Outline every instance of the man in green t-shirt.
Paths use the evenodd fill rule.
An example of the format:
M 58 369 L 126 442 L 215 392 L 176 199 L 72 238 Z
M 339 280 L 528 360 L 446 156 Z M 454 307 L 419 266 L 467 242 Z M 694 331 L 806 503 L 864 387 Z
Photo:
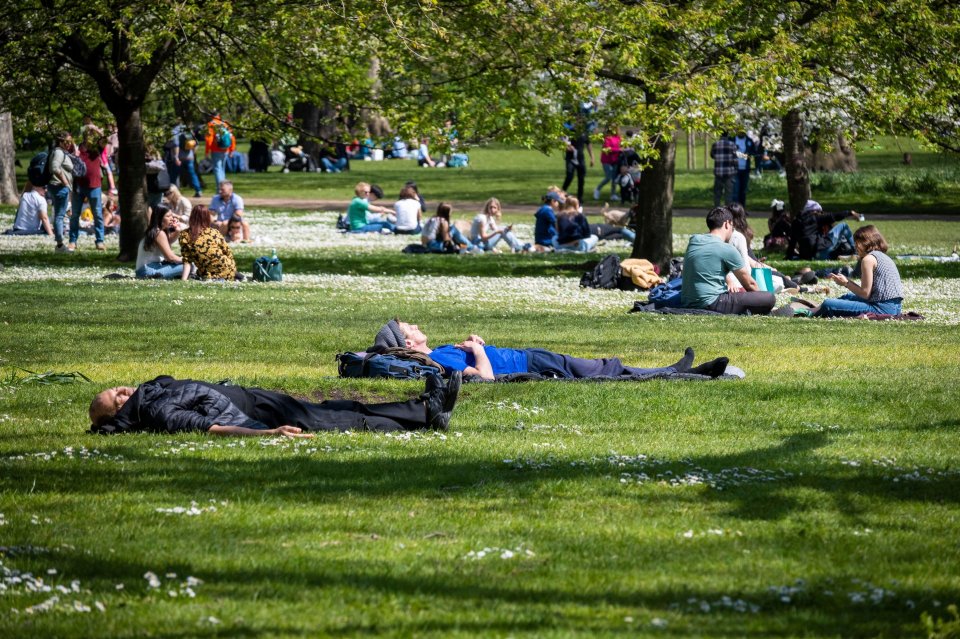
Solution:
M 355 197 L 351 202 L 347 211 L 351 233 L 377 233 L 384 232 L 389 233 L 394 230 L 394 225 L 385 218 L 392 211 L 384 207 L 371 204 L 368 199 L 371 194 L 371 185 L 361 181 L 355 187 Z M 380 213 L 385 217 L 381 220 L 368 220 L 367 212 Z
M 709 310 L 725 314 L 768 314 L 775 304 L 775 296 L 771 293 L 760 291 L 756 281 L 751 277 L 749 267 L 735 248 L 728 242 L 734 231 L 732 213 L 725 207 L 717 207 L 709 212 L 706 219 L 709 233 L 691 236 L 685 256 L 682 275 L 681 300 L 683 307 Z M 727 273 L 733 273 L 745 290 L 737 292 L 729 291 L 726 280 Z

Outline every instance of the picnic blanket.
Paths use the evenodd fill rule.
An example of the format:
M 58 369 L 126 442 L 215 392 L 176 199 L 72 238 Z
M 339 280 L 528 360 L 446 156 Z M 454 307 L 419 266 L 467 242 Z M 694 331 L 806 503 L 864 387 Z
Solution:
M 720 313 L 706 309 L 702 309 L 675 307 L 664 307 L 658 308 L 654 302 L 645 302 L 637 300 L 629 311 L 629 313 L 642 312 L 650 312 L 663 314 L 684 315 L 722 315 Z

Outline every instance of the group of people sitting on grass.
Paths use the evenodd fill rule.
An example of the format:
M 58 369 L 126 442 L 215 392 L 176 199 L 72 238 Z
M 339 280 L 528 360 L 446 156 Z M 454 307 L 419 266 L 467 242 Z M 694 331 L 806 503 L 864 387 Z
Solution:
M 468 227 L 460 228 L 451 217 L 453 206 L 445 201 L 439 204 L 434 215 L 425 220 L 426 205 L 415 183 L 411 181 L 404 185 L 392 210 L 373 203 L 384 196 L 379 186 L 361 182 L 355 186 L 355 196 L 349 205 L 345 220 L 342 216 L 339 225 L 350 233 L 421 234 L 421 244 L 428 253 L 466 253 L 501 252 L 499 245 L 502 241 L 511 252 L 546 252 L 555 251 L 592 252 L 601 239 L 621 239 L 632 242 L 636 235 L 630 227 L 607 224 L 591 224 L 583 214 L 579 200 L 566 194 L 558 187 L 550 187 L 535 215 L 533 244 L 520 241 L 513 233 L 513 224 L 502 224 L 502 205 L 496 197 L 486 201 L 481 212 L 475 215 Z
M 725 314 L 769 314 L 777 302 L 773 292 L 762 291 L 751 273 L 752 269 L 770 268 L 750 254 L 749 244 L 741 229 L 750 233 L 742 207 L 729 205 L 712 209 L 706 219 L 708 233 L 691 236 L 684 258 L 679 302 L 683 308 L 704 309 Z M 852 233 L 847 225 L 833 234 L 841 241 L 849 234 L 850 249 L 859 259 L 855 272 L 859 272 L 861 280 L 859 284 L 849 279 L 847 274 L 839 271 L 827 273 L 827 277 L 850 291 L 839 298 L 827 298 L 819 305 L 810 304 L 802 314 L 820 317 L 852 317 L 868 314 L 899 315 L 902 308 L 903 288 L 896 264 L 887 254 L 888 244 L 874 225 L 867 225 Z M 785 280 L 787 288 L 800 286 L 782 274 L 772 271 Z
M 228 242 L 249 242 L 250 227 L 244 215 L 244 203 L 242 198 L 233 192 L 233 184 L 225 179 L 220 183 L 217 195 L 212 198 L 210 206 L 194 205 L 173 185 L 167 192 L 163 203 L 151 207 L 151 214 L 147 229 L 138 246 L 135 275 L 139 278 L 172 279 L 232 280 L 242 278 L 237 271 L 236 263 Z M 172 248 L 179 243 L 181 255 L 177 255 Z

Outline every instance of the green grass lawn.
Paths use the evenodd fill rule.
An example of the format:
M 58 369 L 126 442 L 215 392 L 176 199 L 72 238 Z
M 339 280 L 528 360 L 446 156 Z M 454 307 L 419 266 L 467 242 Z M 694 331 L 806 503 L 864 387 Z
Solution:
M 84 241 L 76 256 L 54 255 L 45 241 L 0 239 L 0 323 L 0 637 L 629 636 L 922 637 L 921 614 L 946 617 L 946 605 L 960 602 L 960 453 L 958 442 L 960 274 L 956 264 L 900 263 L 912 306 L 931 318 L 921 323 L 682 317 L 625 313 L 639 294 L 578 289 L 577 276 L 595 256 L 406 256 L 397 252 L 403 238 L 348 238 L 331 233 L 333 214 L 257 212 L 253 218 L 258 243 L 238 250 L 240 266 L 277 245 L 288 276 L 282 285 L 103 281 L 104 272 L 128 272 Z M 408 398 L 422 388 L 418 383 L 336 379 L 335 352 L 366 347 L 382 321 L 396 314 L 420 323 L 435 344 L 462 339 L 470 330 L 503 347 L 537 345 L 582 356 L 620 355 L 630 364 L 672 363 L 689 344 L 702 359 L 726 355 L 748 374 L 743 381 L 466 385 L 448 432 L 404 435 L 338 434 L 307 440 L 233 440 L 184 435 L 86 435 L 86 407 L 93 393 L 109 385 L 138 383 L 163 374 L 257 385 L 308 397 Z M 946 222 L 884 222 L 881 228 L 903 251 L 949 253 L 957 226 Z M 20 370 L 82 372 L 93 381 L 59 385 L 23 384 Z M 675 227 L 678 244 L 702 222 L 683 218 Z M 626 253 L 625 243 L 603 248 Z

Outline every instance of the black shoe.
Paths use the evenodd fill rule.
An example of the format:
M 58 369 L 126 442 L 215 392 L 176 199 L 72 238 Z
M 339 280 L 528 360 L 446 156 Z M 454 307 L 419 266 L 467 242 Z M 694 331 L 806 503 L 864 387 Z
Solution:
M 809 271 L 802 274 L 799 280 L 800 284 L 817 284 L 818 280 L 816 273 L 813 271 Z
M 440 375 L 434 374 L 426 375 L 425 382 L 425 390 L 422 396 L 425 400 L 432 392 L 445 388 L 444 382 Z
M 714 378 L 723 375 L 729 361 L 727 357 L 721 357 L 704 363 L 690 369 L 690 373 L 705 375 Z
M 429 427 L 438 430 L 447 430 L 452 412 L 458 397 L 462 381 L 462 375 L 460 371 L 453 371 L 446 386 L 437 386 L 437 379 L 428 378 L 428 388 L 433 386 L 432 390 L 428 390 L 427 397 L 425 401 L 427 422 Z

